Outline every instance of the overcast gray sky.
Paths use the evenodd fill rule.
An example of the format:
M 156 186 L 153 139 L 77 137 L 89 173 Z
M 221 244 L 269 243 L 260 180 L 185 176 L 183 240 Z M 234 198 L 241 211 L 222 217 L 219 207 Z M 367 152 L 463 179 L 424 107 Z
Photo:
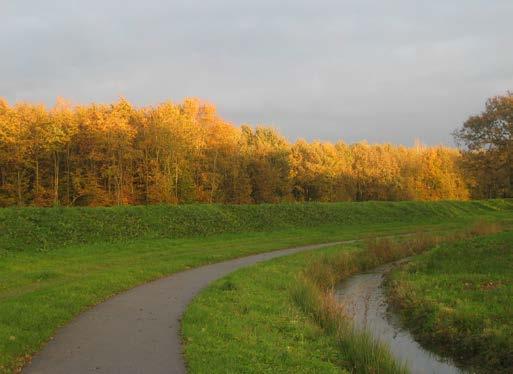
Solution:
M 482 110 L 486 98 L 513 89 L 513 0 L 292 0 L 288 1 L 264 0 L 175 1 L 171 0 L 119 1 L 100 0 L 76 1 L 64 0 L 42 1 L 0 0 L 0 95 L 12 102 L 25 100 L 53 104 L 58 95 L 76 102 L 111 102 L 124 95 L 135 105 L 154 104 L 168 99 L 179 101 L 188 96 L 195 96 L 215 103 L 224 118 L 235 123 L 267 124 L 276 127 L 291 140 L 301 138 L 312 139 L 403 143 L 409 146 L 416 137 L 428 144 L 451 143 L 450 132 L 472 114 Z

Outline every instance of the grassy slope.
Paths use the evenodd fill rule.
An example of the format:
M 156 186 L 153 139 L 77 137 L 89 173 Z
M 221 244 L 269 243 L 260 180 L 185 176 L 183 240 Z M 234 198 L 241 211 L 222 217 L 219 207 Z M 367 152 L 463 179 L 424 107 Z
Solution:
M 483 216 L 490 220 L 511 217 L 512 201 L 457 203 L 453 202 L 425 203 L 299 204 L 276 206 L 240 206 L 128 207 L 124 208 L 78 209 L 0 209 L 0 371 L 8 372 L 24 363 L 33 352 L 37 351 L 56 329 L 85 309 L 117 293 L 139 284 L 188 268 L 249 254 L 302 244 L 340 240 L 372 235 L 429 229 L 454 228 L 463 226 Z
M 507 232 L 488 237 L 478 238 L 456 244 L 443 246 L 421 256 L 392 274 L 390 292 L 405 321 L 419 339 L 429 345 L 437 347 L 441 352 L 452 355 L 457 361 L 483 368 L 486 372 L 495 371 L 512 372 L 513 365 L 513 232 Z
M 200 205 L 111 207 L 105 208 L 8 208 L 0 209 L 0 251 L 35 249 L 51 249 L 65 245 L 112 242 L 141 239 L 180 238 L 228 233 L 255 232 L 295 228 L 311 228 L 327 223 L 334 225 L 374 224 L 392 222 L 419 222 L 448 220 L 466 215 L 488 214 L 501 210 L 513 211 L 513 200 L 494 200 L 496 201 L 446 202 L 386 202 L 332 203 L 237 205 Z

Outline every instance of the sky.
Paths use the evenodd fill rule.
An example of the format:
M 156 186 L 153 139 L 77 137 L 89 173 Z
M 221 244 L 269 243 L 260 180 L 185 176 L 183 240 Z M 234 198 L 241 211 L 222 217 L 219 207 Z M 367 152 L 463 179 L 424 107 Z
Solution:
M 198 97 L 215 104 L 223 118 L 238 125 L 243 123 L 271 125 L 292 141 L 297 139 L 356 142 L 362 140 L 410 145 L 417 139 L 426 144 L 452 144 L 451 132 L 470 116 L 483 110 L 487 98 L 513 89 L 513 0 L 263 0 L 254 1 L 234 0 L 156 0 L 134 1 L 94 0 L 82 1 L 0 0 L 0 96 L 12 103 L 19 101 L 41 102 L 51 106 L 59 95 L 76 103 L 111 102 L 122 96 L 137 106 L 154 104 L 168 100 L 178 102 L 187 97 Z

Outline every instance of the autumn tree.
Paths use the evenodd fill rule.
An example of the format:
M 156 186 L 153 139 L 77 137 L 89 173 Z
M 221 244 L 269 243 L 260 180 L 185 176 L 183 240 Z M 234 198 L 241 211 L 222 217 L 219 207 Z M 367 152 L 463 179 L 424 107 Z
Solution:
M 248 126 L 242 126 L 242 134 L 244 141 L 244 150 L 249 156 L 248 173 L 251 179 L 252 189 L 251 195 L 254 202 L 260 203 L 264 202 L 271 203 L 285 201 L 291 198 L 290 163 L 290 147 L 286 140 L 273 129 L 260 126 L 255 129 L 253 129 Z
M 345 176 L 350 173 L 350 168 L 348 154 L 344 154 L 342 143 L 335 145 L 328 143 L 315 142 L 309 143 L 303 140 L 299 140 L 291 147 L 291 166 L 293 182 L 293 190 L 294 198 L 299 201 L 337 201 L 350 199 L 349 185 L 345 183 Z
M 2 194 L 3 205 L 23 205 L 26 199 L 26 193 L 28 184 L 25 178 L 28 155 L 29 151 L 28 132 L 28 128 L 22 124 L 21 117 L 16 115 L 16 111 L 10 108 L 8 104 L 5 100 L 0 100 L 0 107 L 0 190 Z
M 472 116 L 464 123 L 462 127 L 454 132 L 455 139 L 464 148 L 464 167 L 473 180 L 473 190 L 475 197 L 513 197 L 513 93 L 508 93 L 507 95 L 493 97 L 488 100 L 484 110 L 481 114 Z
M 418 200 L 468 199 L 468 185 L 473 188 L 475 196 L 505 196 L 511 185 L 511 143 L 507 125 L 511 123 L 509 98 L 489 102 L 489 114 L 472 118 L 459 133 L 461 139 L 471 140 L 464 153 L 452 148 L 423 146 L 407 147 L 388 144 L 309 142 L 301 140 L 291 144 L 274 129 L 263 126 L 235 126 L 219 116 L 214 105 L 194 98 L 185 99 L 182 103 L 165 102 L 154 106 L 136 107 L 123 98 L 112 104 L 73 105 L 60 98 L 52 108 L 26 103 L 11 104 L 0 99 L 0 206 L 23 205 L 74 205 L 97 206 L 121 204 L 198 203 L 271 203 L 287 201 Z M 470 137 L 471 129 L 489 126 L 496 136 L 478 144 L 477 140 L 485 137 Z

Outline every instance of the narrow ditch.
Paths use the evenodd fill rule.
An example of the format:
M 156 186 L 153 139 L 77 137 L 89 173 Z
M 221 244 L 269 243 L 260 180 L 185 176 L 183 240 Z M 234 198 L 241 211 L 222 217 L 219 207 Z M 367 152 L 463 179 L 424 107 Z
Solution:
M 411 373 L 428 374 L 434 373 L 441 374 L 466 373 L 463 369 L 458 368 L 451 360 L 445 359 L 425 349 L 415 340 L 408 330 L 402 327 L 398 316 L 390 310 L 387 300 L 383 284 L 386 274 L 405 259 L 397 262 L 380 266 L 370 271 L 354 275 L 339 284 L 336 289 L 335 294 L 337 301 L 343 306 L 346 313 L 354 322 L 356 327 L 367 331 L 374 337 L 388 346 L 393 356 L 399 361 L 405 363 Z

